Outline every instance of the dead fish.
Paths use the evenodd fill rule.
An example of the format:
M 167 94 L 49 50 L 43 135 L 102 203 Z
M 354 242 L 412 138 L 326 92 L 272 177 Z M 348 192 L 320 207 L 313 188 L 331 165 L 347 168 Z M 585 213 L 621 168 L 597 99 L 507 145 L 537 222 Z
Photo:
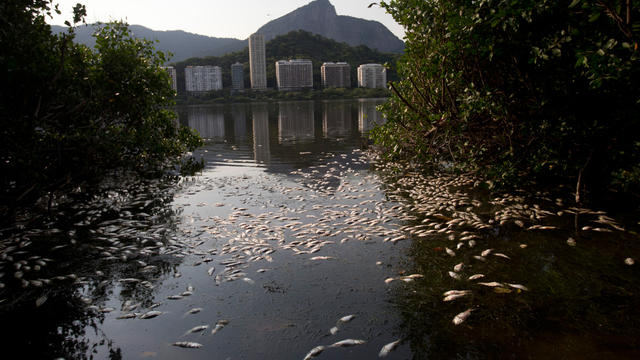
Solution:
M 479 286 L 480 285 L 491 287 L 499 287 L 503 286 L 503 284 L 498 282 L 478 282 Z
M 634 259 L 633 259 L 629 257 L 630 258 L 626 258 L 624 262 L 627 265 L 631 266 L 635 264 L 635 263 Z
M 453 269 L 454 269 L 455 272 L 459 272 L 463 269 L 464 265 L 464 263 L 460 263 L 456 265 L 455 265 Z
M 510 257 L 502 253 L 493 253 L 494 256 L 503 257 L 501 258 L 509 259 L 510 261 Z
M 137 317 L 137 314 L 135 313 L 128 313 L 117 317 L 116 319 L 129 319 Z
M 214 334 L 221 330 L 224 326 L 225 326 L 230 322 L 227 320 L 218 320 L 215 327 L 212 331 L 211 334 Z
M 256 270 L 256 272 L 261 273 L 263 273 L 269 270 L 270 269 L 266 269 L 263 268 Z
M 454 325 L 458 325 L 465 321 L 468 318 L 472 311 L 476 310 L 471 308 L 467 310 L 456 315 L 452 321 Z
M 383 281 L 387 284 L 391 283 L 393 281 L 397 279 L 395 278 L 391 277 L 386 279 Z
M 35 303 L 36 307 L 40 307 L 42 305 L 47 301 L 48 298 L 45 294 L 37 299 Z
M 485 277 L 485 275 L 483 274 L 475 274 L 471 276 L 469 276 L 468 280 L 474 280 L 479 279 Z
M 353 346 L 363 344 L 366 342 L 364 340 L 354 339 L 346 339 L 337 342 L 329 346 L 330 347 L 344 347 Z
M 333 257 L 329 256 L 316 256 L 309 259 L 312 261 L 323 260 L 335 259 Z
M 486 258 L 485 258 L 481 256 L 475 255 L 472 257 L 480 261 L 485 262 L 486 262 Z
M 198 313 L 198 312 L 202 311 L 202 308 L 193 308 L 189 310 L 185 313 L 185 315 Z
M 171 345 L 186 348 L 199 348 L 203 346 L 202 344 L 194 342 L 176 342 Z
M 354 317 L 355 319 L 355 315 L 351 314 L 353 315 L 348 315 L 343 317 L 338 320 L 338 322 L 345 323 L 351 321 Z
M 455 252 L 447 247 L 445 247 L 445 250 L 448 255 L 452 257 L 453 257 L 457 254 Z
M 449 271 L 448 273 L 450 277 L 454 278 L 452 279 L 460 280 L 461 278 L 460 274 L 457 273 L 452 271 Z
M 399 339 L 395 341 L 384 345 L 379 353 L 379 357 L 386 357 L 391 351 L 395 349 L 395 348 L 401 341 L 401 339 Z
M 517 284 L 513 284 L 507 283 L 507 285 L 513 288 L 520 289 L 518 290 L 528 291 L 529 289 L 523 285 Z
M 493 250 L 494 249 L 487 249 L 481 252 L 480 256 L 485 257 L 490 254 Z
M 452 301 L 457 299 L 468 295 L 471 294 L 471 291 L 467 290 L 463 290 L 465 291 L 454 292 L 456 293 L 451 293 L 445 296 L 446 297 L 442 300 L 445 302 Z
M 320 345 L 321 346 L 317 346 L 310 350 L 309 353 L 307 353 L 303 360 L 309 360 L 320 354 L 325 348 L 324 346 Z
M 331 335 L 335 335 L 339 330 L 340 329 L 336 326 L 332 327 L 329 331 Z
M 172 296 L 168 296 L 167 299 L 172 300 L 178 300 L 183 298 L 183 296 L 181 295 L 170 295 Z
M 210 326 L 208 325 L 198 325 L 200 326 L 196 326 L 187 331 L 183 336 L 185 336 L 191 333 L 200 332 L 207 329 Z
M 163 312 L 157 311 L 150 311 L 140 315 L 139 319 L 148 319 L 153 318 L 162 314 L 163 314 Z
M 212 276 L 215 271 L 215 266 L 214 268 L 213 266 L 209 268 L 207 272 L 209 276 Z
M 255 281 L 249 278 L 245 277 L 243 278 L 242 279 L 242 280 L 249 284 L 255 284 Z

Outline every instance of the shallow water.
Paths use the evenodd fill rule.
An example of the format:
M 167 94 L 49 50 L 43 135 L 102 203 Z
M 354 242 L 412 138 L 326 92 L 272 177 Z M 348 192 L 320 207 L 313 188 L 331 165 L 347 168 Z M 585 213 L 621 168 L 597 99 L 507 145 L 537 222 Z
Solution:
M 625 264 L 625 259 L 640 259 L 636 217 L 625 213 L 626 225 L 615 215 L 588 209 L 574 209 L 558 194 L 520 192 L 492 198 L 483 184 L 470 177 L 441 174 L 426 176 L 379 163 L 366 151 L 365 133 L 384 119 L 374 109 L 383 99 L 353 101 L 291 102 L 179 107 L 180 122 L 197 130 L 208 140 L 194 155 L 205 160 L 205 169 L 200 176 L 110 184 L 96 196 L 82 197 L 52 214 L 23 218 L 16 228 L 2 230 L 0 307 L 3 346 L 21 351 L 25 358 L 276 359 L 301 359 L 317 345 L 327 346 L 317 359 L 375 359 L 383 346 L 400 338 L 401 342 L 387 357 L 391 359 L 492 358 L 639 358 L 639 266 Z M 444 302 L 442 293 L 453 289 L 470 291 L 461 298 Z M 343 339 L 362 339 L 366 343 L 349 347 L 327 347 Z M 471 314 L 456 326 L 451 320 L 469 308 Z M 201 348 L 184 348 L 172 345 L 177 342 L 197 342 Z M 151 310 L 161 314 L 147 320 L 140 317 Z M 203 332 L 187 333 L 198 325 L 208 325 Z M 484 279 L 468 280 L 472 274 L 484 274 Z M 346 323 L 337 320 L 351 314 L 356 316 Z M 500 286 L 485 286 L 481 283 L 498 282 Z

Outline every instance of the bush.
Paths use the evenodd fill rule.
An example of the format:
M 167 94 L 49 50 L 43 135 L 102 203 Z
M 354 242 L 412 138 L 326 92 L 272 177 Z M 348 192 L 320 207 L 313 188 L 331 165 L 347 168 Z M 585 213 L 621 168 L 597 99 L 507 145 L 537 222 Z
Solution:
M 454 163 L 457 170 L 478 172 L 507 184 L 516 184 L 527 179 L 590 184 L 590 189 L 636 188 L 640 182 L 637 170 L 639 152 L 635 150 L 640 131 L 638 44 L 640 25 L 640 4 L 624 1 L 575 0 L 571 3 L 547 0 L 512 1 L 500 0 L 465 1 L 461 0 L 394 0 L 379 2 L 406 30 L 406 49 L 398 69 L 401 79 L 393 84 L 394 96 L 383 108 L 389 123 L 373 132 L 377 143 L 391 150 L 387 157 L 417 160 L 427 164 Z
M 1 136 L 0 171 L 2 180 L 1 213 L 23 204 L 29 204 L 44 194 L 76 187 L 83 182 L 96 180 L 110 170 L 123 168 L 139 171 L 154 171 L 180 159 L 184 152 L 199 146 L 201 139 L 191 131 L 176 125 L 176 115 L 167 108 L 172 105 L 175 94 L 170 87 L 168 74 L 159 67 L 166 61 L 166 54 L 155 51 L 151 42 L 134 38 L 124 23 L 118 22 L 103 25 L 97 33 L 95 49 L 73 43 L 73 27 L 67 34 L 53 35 L 44 18 L 57 9 L 49 1 L 35 0 L 11 0 L 0 3 L 0 40 L 4 49 L 0 59 L 0 69 L 4 86 L 0 103 L 0 115 L 3 124 Z M 77 5 L 74 11 L 74 23 L 79 23 L 86 12 L 83 5 Z

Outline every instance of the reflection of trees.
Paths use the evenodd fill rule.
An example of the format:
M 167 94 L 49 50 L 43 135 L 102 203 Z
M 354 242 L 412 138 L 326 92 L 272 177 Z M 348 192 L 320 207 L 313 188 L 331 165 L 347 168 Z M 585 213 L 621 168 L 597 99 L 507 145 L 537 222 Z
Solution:
M 632 352 L 637 354 L 637 341 L 640 325 L 636 320 L 639 315 L 640 285 L 634 275 L 625 271 L 621 259 L 618 266 L 611 264 L 616 243 L 621 238 L 632 239 L 624 234 L 618 234 L 615 239 L 599 234 L 590 239 L 583 239 L 583 248 L 567 246 L 564 231 L 532 233 L 515 227 L 500 230 L 498 235 L 483 234 L 475 248 L 470 249 L 465 245 L 452 257 L 445 254 L 444 247 L 454 248 L 458 240 L 452 241 L 445 235 L 412 240 L 408 253 L 411 262 L 405 274 L 421 273 L 425 277 L 406 284 L 399 281 L 392 282 L 391 301 L 402 320 L 400 331 L 405 343 L 410 344 L 415 359 L 490 358 L 584 358 L 594 350 L 613 358 L 619 355 L 628 356 L 629 344 L 634 348 Z M 517 282 L 527 286 L 530 291 L 521 291 L 506 286 L 499 289 L 478 285 L 478 281 L 509 283 Z M 507 260 L 489 255 L 484 262 L 472 257 L 489 248 L 508 254 L 512 259 Z M 454 290 L 472 290 L 472 295 L 443 303 L 443 292 Z M 457 326 L 452 324 L 452 318 L 469 308 L 476 308 L 465 322 Z M 447 274 L 457 263 L 464 263 L 466 267 L 460 272 L 463 280 L 455 280 Z M 481 280 L 467 281 L 467 277 L 478 272 L 487 276 Z M 569 218 L 566 223 L 557 225 L 563 229 L 571 229 L 573 225 Z M 526 249 L 519 248 L 521 243 L 530 244 Z M 421 224 L 419 218 L 413 225 Z
M 278 117 L 279 143 L 290 141 L 315 139 L 314 118 L 314 105 L 313 101 L 297 101 L 295 102 L 279 102 L 279 113 Z
M 359 131 L 364 134 L 369 132 L 371 130 L 377 125 L 383 124 L 386 120 L 379 111 L 376 110 L 376 106 L 384 102 L 380 100 L 376 99 L 359 99 L 359 106 L 358 119 Z
M 343 137 L 348 136 L 351 132 L 351 102 L 334 102 L 324 102 L 323 110 L 323 133 L 325 137 L 330 138 Z
M 268 106 L 266 103 L 252 104 L 253 131 L 254 157 L 256 163 L 269 163 L 271 155 L 270 153 L 269 132 L 268 110 Z
M 103 311 L 107 299 L 112 299 L 114 290 L 120 289 L 119 295 L 122 300 L 141 304 L 137 311 L 152 304 L 154 296 L 151 289 L 161 276 L 170 271 L 179 258 L 159 255 L 176 232 L 172 222 L 176 215 L 172 207 L 173 196 L 177 188 L 175 179 L 149 180 L 123 176 L 106 181 L 91 190 L 72 194 L 51 213 L 29 214 L 33 220 L 26 229 L 12 233 L 8 238 L 27 245 L 17 251 L 0 245 L 0 255 L 15 262 L 23 262 L 32 269 L 24 272 L 22 279 L 10 279 L 0 293 L 1 343 L 19 352 L 19 357 L 27 359 L 56 358 L 81 359 L 90 358 L 95 350 L 114 359 L 121 358 L 120 349 L 100 330 L 105 317 Z M 118 280 L 124 278 L 138 278 L 138 283 L 121 284 Z M 38 259 L 41 268 L 36 269 L 32 259 Z M 120 309 L 115 309 L 114 314 L 120 314 Z
M 206 138 L 221 138 L 225 136 L 224 120 L 224 116 L 222 107 L 200 106 L 193 106 L 188 108 L 188 126 L 198 131 L 201 137 Z

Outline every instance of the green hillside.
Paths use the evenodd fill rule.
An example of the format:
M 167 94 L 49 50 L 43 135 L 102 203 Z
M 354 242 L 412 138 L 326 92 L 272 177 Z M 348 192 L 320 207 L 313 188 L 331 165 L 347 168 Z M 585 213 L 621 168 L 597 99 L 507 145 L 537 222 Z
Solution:
M 351 79 L 353 88 L 357 86 L 357 67 L 364 63 L 385 63 L 394 64 L 400 55 L 380 52 L 361 45 L 354 47 L 324 37 L 300 30 L 291 32 L 285 35 L 279 36 L 270 41 L 266 45 L 267 83 L 268 87 L 275 87 L 276 83 L 275 72 L 275 64 L 277 60 L 298 58 L 313 60 L 314 88 L 321 88 L 320 71 L 321 63 L 328 62 L 345 61 L 351 65 Z M 250 87 L 248 47 L 240 51 L 217 57 L 193 58 L 172 64 L 176 67 L 178 82 L 178 92 L 182 94 L 185 88 L 184 81 L 184 70 L 185 66 L 208 65 L 215 65 L 222 67 L 223 79 L 223 88 L 231 87 L 230 65 L 238 61 L 244 65 L 245 83 L 245 88 Z M 388 80 L 396 80 L 396 75 L 393 70 L 388 70 L 387 75 Z

